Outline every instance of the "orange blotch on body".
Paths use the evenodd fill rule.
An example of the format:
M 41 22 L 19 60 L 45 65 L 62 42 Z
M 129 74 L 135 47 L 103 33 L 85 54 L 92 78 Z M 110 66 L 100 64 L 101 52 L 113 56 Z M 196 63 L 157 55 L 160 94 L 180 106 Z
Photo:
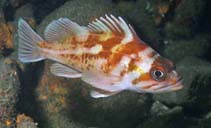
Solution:
M 141 51 L 145 50 L 148 46 L 146 44 L 135 41 L 131 42 L 126 44 L 127 45 L 122 45 L 116 52 L 110 55 L 109 59 L 108 64 L 110 68 L 109 69 L 111 70 L 121 61 L 122 57 L 126 55 L 137 54 Z M 140 57 L 139 59 L 141 59 Z
M 151 81 L 152 79 L 150 74 L 148 73 L 144 73 L 146 74 L 143 74 L 139 77 L 138 78 L 133 80 L 132 82 L 134 85 L 141 81 Z

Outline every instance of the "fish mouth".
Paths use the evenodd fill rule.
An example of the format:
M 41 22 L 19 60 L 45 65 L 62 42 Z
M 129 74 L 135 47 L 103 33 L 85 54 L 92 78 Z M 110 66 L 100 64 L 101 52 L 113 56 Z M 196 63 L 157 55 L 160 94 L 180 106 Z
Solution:
M 183 87 L 182 82 L 183 80 L 181 76 L 175 83 L 176 84 L 169 85 L 173 87 L 169 90 L 174 91 L 184 88 Z
M 178 80 L 177 81 L 175 84 L 169 85 L 173 88 L 170 89 L 170 91 L 175 91 L 183 88 L 182 81 L 183 81 L 182 78 Z
M 160 93 L 167 92 L 175 91 L 179 90 L 183 88 L 182 81 L 183 81 L 182 77 L 179 77 L 175 83 L 171 84 L 167 84 L 161 87 L 156 89 L 156 93 Z

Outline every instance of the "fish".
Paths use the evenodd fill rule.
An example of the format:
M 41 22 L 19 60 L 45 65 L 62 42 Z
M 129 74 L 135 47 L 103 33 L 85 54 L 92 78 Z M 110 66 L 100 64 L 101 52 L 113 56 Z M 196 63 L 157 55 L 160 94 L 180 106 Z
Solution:
M 47 59 L 56 62 L 50 66 L 50 72 L 56 76 L 68 78 L 79 78 L 87 84 L 92 86 L 94 90 L 90 90 L 90 95 L 95 98 L 99 98 L 112 96 L 126 90 L 128 90 L 140 93 L 161 93 L 179 90 L 183 87 L 181 75 L 176 70 L 176 68 L 172 61 L 162 56 L 139 38 L 133 27 L 129 24 L 120 16 L 117 17 L 111 14 L 107 14 L 92 21 L 86 26 L 82 26 L 73 21 L 65 17 L 54 20 L 48 25 L 44 31 L 44 38 L 40 37 L 22 18 L 18 22 L 18 57 L 21 62 L 26 63 L 36 62 Z

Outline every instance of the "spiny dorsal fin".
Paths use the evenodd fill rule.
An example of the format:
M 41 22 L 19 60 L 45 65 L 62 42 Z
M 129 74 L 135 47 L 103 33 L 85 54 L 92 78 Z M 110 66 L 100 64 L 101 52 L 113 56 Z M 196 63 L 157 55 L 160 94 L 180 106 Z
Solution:
M 95 20 L 90 23 L 89 22 L 88 29 L 89 31 L 95 33 L 109 33 L 120 34 L 124 35 L 124 39 L 122 41 L 123 45 L 125 43 L 127 43 L 133 40 L 134 36 L 136 36 L 136 34 L 134 30 L 131 25 L 126 23 L 123 19 L 124 18 L 120 17 L 116 18 L 115 16 L 111 15 L 110 16 L 106 15 L 104 16 L 106 17 L 101 17 Z
M 88 31 L 86 27 L 83 27 L 74 22 L 67 18 L 60 18 L 60 19 L 52 21 L 46 28 L 44 33 L 45 37 L 46 40 L 50 42 L 58 42 L 62 40 L 66 37 L 68 36 L 75 35 L 77 40 L 77 41 L 81 42 L 86 40 L 88 36 Z

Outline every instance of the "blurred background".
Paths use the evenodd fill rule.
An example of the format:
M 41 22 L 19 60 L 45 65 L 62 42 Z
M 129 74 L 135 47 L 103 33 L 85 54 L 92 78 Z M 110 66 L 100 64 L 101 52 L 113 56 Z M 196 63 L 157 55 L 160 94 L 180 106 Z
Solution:
M 198 128 L 211 128 L 211 9 L 211 0 L 0 0 L 0 128 L 100 128 Z M 90 88 L 83 82 L 79 79 L 67 79 L 54 76 L 49 72 L 49 68 L 52 62 L 47 60 L 41 62 L 25 64 L 21 63 L 17 58 L 17 24 L 19 18 L 24 18 L 43 38 L 43 33 L 46 26 L 52 21 L 62 17 L 67 17 L 76 22 L 82 25 L 86 25 L 92 20 L 106 14 L 113 14 L 117 16 L 121 16 L 129 23 L 133 26 L 140 38 L 165 57 L 173 61 L 176 65 L 177 69 L 183 77 L 184 88 L 178 91 L 174 92 L 159 94 L 138 94 L 134 92 L 126 91 L 111 97 L 95 99 L 91 98 L 89 94 Z

